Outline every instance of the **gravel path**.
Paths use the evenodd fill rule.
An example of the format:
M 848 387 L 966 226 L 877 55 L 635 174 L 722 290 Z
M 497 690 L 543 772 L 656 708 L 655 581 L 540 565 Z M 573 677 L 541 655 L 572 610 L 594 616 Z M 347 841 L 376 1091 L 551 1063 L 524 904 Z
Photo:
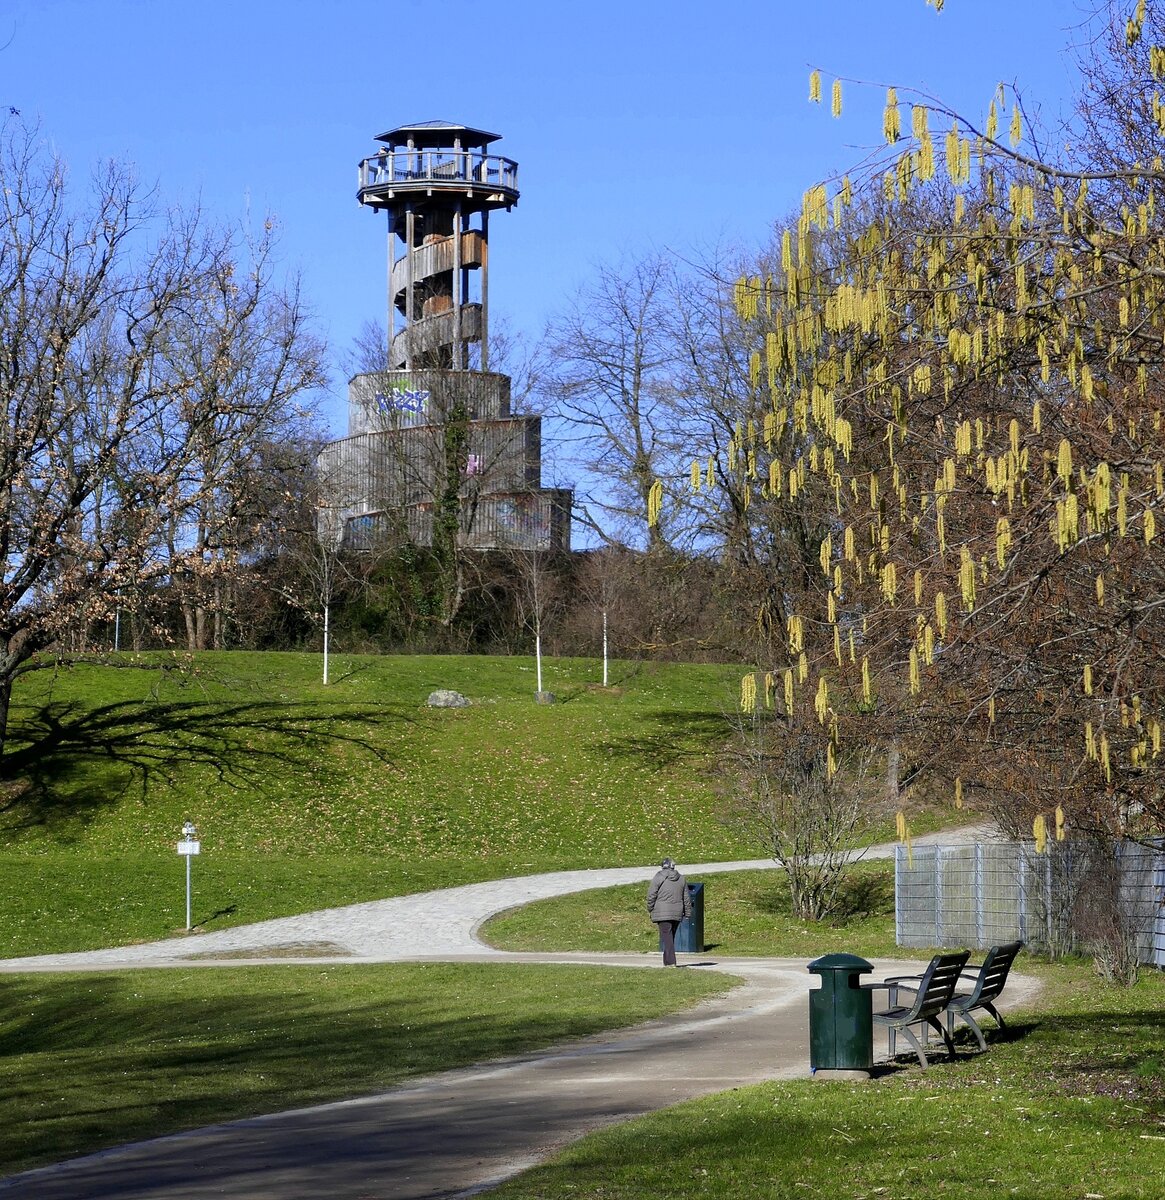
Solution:
M 44 955 L 0 960 L 0 972 L 96 970 L 141 966 L 189 965 L 226 958 L 233 961 L 268 960 L 274 955 L 288 961 L 347 960 L 369 962 L 451 959 L 466 956 L 500 958 L 513 957 L 483 944 L 476 934 L 482 923 L 499 912 L 542 899 L 628 883 L 647 882 L 658 868 L 653 866 L 559 872 L 504 879 L 358 904 L 144 944 L 77 953 Z M 730 871 L 775 868 L 771 859 L 680 865 L 689 878 Z M 914 839 L 916 844 L 981 840 L 985 832 L 980 826 Z M 892 857 L 893 843 L 868 848 L 865 858 Z

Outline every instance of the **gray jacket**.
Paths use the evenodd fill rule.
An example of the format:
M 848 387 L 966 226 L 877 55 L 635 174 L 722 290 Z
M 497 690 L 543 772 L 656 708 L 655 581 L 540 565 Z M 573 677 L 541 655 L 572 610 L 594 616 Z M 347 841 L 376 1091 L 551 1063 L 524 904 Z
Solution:
M 674 868 L 664 868 L 657 872 L 650 883 L 647 894 L 647 908 L 652 922 L 677 921 L 691 916 L 691 902 L 686 879 Z

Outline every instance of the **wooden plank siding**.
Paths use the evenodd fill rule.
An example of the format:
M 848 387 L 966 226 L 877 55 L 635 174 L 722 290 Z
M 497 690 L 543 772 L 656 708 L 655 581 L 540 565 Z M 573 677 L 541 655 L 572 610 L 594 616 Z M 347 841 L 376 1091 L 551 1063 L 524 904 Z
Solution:
M 570 545 L 571 493 L 568 489 L 548 489 L 535 493 L 496 494 L 479 497 L 471 520 L 464 521 L 461 532 L 462 544 L 477 551 L 501 550 L 540 551 L 560 550 Z M 344 533 L 345 545 L 354 550 L 372 550 L 385 540 L 403 533 L 416 545 L 429 546 L 432 540 L 433 504 L 422 503 L 399 510 L 362 513 L 348 518 Z
M 329 515 L 320 530 L 355 547 L 385 535 L 392 526 L 421 545 L 431 544 L 431 506 L 443 484 L 448 413 L 456 402 L 465 402 L 469 417 L 465 467 L 458 490 L 462 503 L 465 544 L 477 549 L 515 548 L 556 549 L 569 547 L 570 491 L 541 488 L 541 416 L 510 414 L 510 379 L 500 374 L 430 370 L 357 376 L 350 385 L 350 427 L 357 431 L 324 447 L 319 460 L 321 482 L 330 499 Z M 393 407 L 386 397 L 424 406 L 417 412 Z

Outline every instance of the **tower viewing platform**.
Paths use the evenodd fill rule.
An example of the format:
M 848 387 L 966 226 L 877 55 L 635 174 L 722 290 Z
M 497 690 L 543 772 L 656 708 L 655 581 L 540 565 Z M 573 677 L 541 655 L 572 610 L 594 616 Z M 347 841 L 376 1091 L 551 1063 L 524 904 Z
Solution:
M 458 196 L 465 201 L 467 210 L 512 207 L 520 197 L 517 184 L 518 163 L 508 158 L 488 152 L 487 147 L 501 136 L 438 120 L 400 127 L 377 136 L 377 140 L 386 143 L 383 150 L 359 162 L 357 197 L 361 203 L 374 207 L 388 207 L 408 197 Z

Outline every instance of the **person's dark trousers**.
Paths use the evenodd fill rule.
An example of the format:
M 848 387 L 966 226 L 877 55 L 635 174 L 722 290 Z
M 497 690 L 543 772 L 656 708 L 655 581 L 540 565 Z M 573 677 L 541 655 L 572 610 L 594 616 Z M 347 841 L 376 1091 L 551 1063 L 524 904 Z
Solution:
M 662 921 L 658 922 L 659 933 L 664 965 L 676 965 L 676 957 L 674 945 L 674 936 L 681 922 L 677 921 Z

